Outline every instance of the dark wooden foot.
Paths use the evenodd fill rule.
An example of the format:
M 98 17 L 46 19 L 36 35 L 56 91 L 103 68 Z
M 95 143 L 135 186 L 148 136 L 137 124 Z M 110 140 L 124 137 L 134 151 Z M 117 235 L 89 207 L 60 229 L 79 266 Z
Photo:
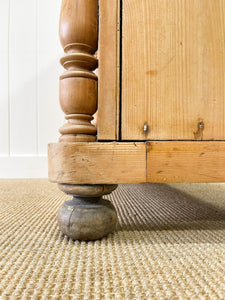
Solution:
M 66 235 L 74 240 L 84 240 L 86 241 L 99 239 L 114 231 L 117 223 L 117 216 L 115 208 L 111 202 L 102 198 L 102 196 L 111 193 L 118 185 L 65 185 L 59 184 L 59 188 L 66 193 L 73 195 L 73 199 L 66 201 L 59 210 L 58 217 L 58 222 L 60 230 Z

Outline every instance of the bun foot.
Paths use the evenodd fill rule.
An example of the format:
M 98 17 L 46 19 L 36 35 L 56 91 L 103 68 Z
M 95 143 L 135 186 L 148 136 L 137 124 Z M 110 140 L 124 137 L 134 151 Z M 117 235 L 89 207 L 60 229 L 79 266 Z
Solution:
M 99 193 L 103 194 L 110 193 L 116 187 L 115 185 L 109 186 L 104 185 L 94 186 L 89 185 L 87 186 L 76 186 L 60 185 L 60 189 L 63 189 L 69 191 L 78 191 L 83 195 L 73 195 L 73 199 L 66 201 L 62 206 L 59 211 L 58 216 L 58 221 L 59 227 L 62 232 L 69 237 L 74 240 L 83 240 L 85 241 L 101 239 L 103 237 L 114 231 L 116 227 L 117 221 L 117 216 L 116 211 L 113 205 L 110 201 L 103 199 Z M 89 198 L 87 195 L 87 190 L 91 195 Z

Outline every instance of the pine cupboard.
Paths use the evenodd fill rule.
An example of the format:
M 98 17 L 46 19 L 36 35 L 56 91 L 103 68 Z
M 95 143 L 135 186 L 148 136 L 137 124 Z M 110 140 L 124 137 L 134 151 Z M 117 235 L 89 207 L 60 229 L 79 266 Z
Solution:
M 60 103 L 67 121 L 60 129 L 61 136 L 58 143 L 49 144 L 49 180 L 57 183 L 62 191 L 73 196 L 72 200 L 65 202 L 59 212 L 58 220 L 61 230 L 73 239 L 84 240 L 92 240 L 100 238 L 113 231 L 116 225 L 116 212 L 112 204 L 101 196 L 111 193 L 119 183 L 168 182 L 225 182 L 225 19 L 225 0 L 63 0 L 60 19 L 60 39 L 65 55 L 60 59 L 65 71 L 60 77 Z M 97 111 L 97 120 L 92 120 Z M 98 73 L 93 71 L 98 68 Z

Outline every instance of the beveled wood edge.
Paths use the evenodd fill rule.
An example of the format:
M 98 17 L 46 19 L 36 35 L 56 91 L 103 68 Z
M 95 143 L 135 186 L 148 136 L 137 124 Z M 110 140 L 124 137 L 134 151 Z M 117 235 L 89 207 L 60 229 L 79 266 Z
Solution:
M 127 183 L 162 182 L 166 183 L 173 182 L 225 182 L 225 141 L 202 142 L 182 141 L 152 141 L 150 142 L 142 142 L 82 143 L 63 143 L 49 144 L 49 178 L 52 182 L 72 184 L 110 184 Z
M 120 77 L 120 0 L 99 0 L 99 47 L 98 53 L 99 63 L 98 74 L 99 76 L 98 87 L 98 140 L 119 140 L 119 109 Z

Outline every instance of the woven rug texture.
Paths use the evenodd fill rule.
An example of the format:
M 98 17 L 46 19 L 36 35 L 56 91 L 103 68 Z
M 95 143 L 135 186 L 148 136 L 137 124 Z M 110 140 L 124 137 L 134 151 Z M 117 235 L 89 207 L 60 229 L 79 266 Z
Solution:
M 73 241 L 60 233 L 56 221 L 57 211 L 64 201 L 72 197 L 65 195 L 53 184 L 44 179 L 31 179 L 27 180 L 0 180 L 0 299 L 135 299 L 225 299 L 225 184 L 155 184 L 121 185 L 110 195 L 105 197 L 112 201 L 116 208 L 118 215 L 118 226 L 116 232 L 101 240 L 90 242 Z

